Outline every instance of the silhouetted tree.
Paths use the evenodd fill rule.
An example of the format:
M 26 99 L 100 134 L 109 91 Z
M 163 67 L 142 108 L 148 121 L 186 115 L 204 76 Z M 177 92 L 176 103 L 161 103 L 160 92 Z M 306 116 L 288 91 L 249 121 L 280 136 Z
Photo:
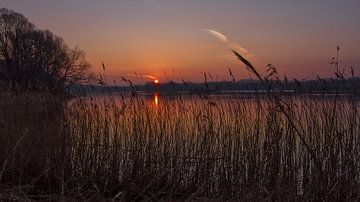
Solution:
M 0 78 L 2 81 L 18 85 L 24 88 L 36 88 L 45 87 L 49 89 L 54 89 L 61 88 L 67 85 L 85 82 L 90 78 L 89 70 L 90 66 L 86 61 L 84 57 L 85 53 L 78 48 L 70 49 L 61 38 L 46 30 L 39 30 L 22 15 L 13 11 L 4 8 L 0 10 Z

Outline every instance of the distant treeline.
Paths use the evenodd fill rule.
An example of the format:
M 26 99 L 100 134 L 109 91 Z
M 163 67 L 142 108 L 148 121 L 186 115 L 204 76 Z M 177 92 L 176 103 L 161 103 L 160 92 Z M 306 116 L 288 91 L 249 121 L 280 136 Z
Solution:
M 268 86 L 264 86 L 260 81 L 252 80 L 229 81 L 197 83 L 189 82 L 185 82 L 179 83 L 171 81 L 166 83 L 160 84 L 147 83 L 143 85 L 117 86 L 95 85 L 82 85 L 72 86 L 69 90 L 75 93 L 99 93 L 128 91 L 135 92 L 158 92 L 175 93 L 179 92 L 198 93 L 241 93 L 248 94 L 270 92 L 283 92 L 289 94 L 332 94 L 337 93 L 358 94 L 360 89 L 360 77 L 352 77 L 354 78 L 342 79 L 329 79 L 307 80 L 291 80 L 279 82 L 273 81 Z

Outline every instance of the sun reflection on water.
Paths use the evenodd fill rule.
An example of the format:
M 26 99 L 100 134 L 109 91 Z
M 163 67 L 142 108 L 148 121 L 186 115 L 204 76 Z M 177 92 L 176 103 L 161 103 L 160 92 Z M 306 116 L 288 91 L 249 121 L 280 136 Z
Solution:
M 159 97 L 158 93 L 155 93 L 154 96 L 154 104 L 157 108 L 159 104 Z

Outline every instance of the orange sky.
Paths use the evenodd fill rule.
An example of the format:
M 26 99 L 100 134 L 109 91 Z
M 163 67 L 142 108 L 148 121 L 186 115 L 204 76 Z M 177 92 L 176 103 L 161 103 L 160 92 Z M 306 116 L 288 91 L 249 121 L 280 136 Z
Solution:
M 287 1 L 279 0 L 267 1 L 251 0 L 217 0 L 180 1 L 170 0 L 125 0 L 119 1 L 75 0 L 52 1 L 44 0 L 31 1 L 25 0 L 2 0 L 2 7 L 7 7 L 23 14 L 39 27 L 48 29 L 60 36 L 71 46 L 77 45 L 87 53 L 87 59 L 92 65 L 95 72 L 101 71 L 101 63 L 105 62 L 108 80 L 121 80 L 121 75 L 137 82 L 146 82 L 149 78 L 138 79 L 132 75 L 136 73 L 155 76 L 162 81 L 170 80 L 203 81 L 203 72 L 211 73 L 213 80 L 231 79 L 227 69 L 232 68 L 236 79 L 248 79 L 249 75 L 244 67 L 231 54 L 230 48 L 234 48 L 243 53 L 263 72 L 267 63 L 273 63 L 280 72 L 291 78 L 315 78 L 316 73 L 322 76 L 331 76 L 335 70 L 329 64 L 330 60 L 336 53 L 336 46 L 341 45 L 340 58 L 342 67 L 347 70 L 352 65 L 356 68 L 360 66 L 360 15 L 358 11 L 360 4 L 359 0 L 321 0 L 314 2 L 309 0 L 299 1 L 291 0 Z

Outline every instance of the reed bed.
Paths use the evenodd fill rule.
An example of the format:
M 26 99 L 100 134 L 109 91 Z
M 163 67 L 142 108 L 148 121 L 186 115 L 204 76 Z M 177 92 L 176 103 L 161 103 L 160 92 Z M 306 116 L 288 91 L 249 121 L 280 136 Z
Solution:
M 356 96 L 349 95 L 340 97 L 310 96 L 286 96 L 276 97 L 283 103 L 282 108 L 272 99 L 259 96 L 245 98 L 238 96 L 227 98 L 205 97 L 179 97 L 171 100 L 161 99 L 158 106 L 143 97 L 128 97 L 114 95 L 85 97 L 77 98 L 68 103 L 54 96 L 40 94 L 18 95 L 11 93 L 4 93 L 1 98 L 0 139 L 0 164 L 1 198 L 16 197 L 23 199 L 74 199 L 155 200 L 198 200 L 204 199 L 235 200 L 239 199 L 326 200 L 340 199 L 355 200 L 359 198 L 360 169 L 360 132 L 359 108 Z
M 319 95 L 296 94 L 289 96 L 281 88 L 283 80 L 278 79 L 276 70 L 272 65 L 268 65 L 268 75 L 262 78 L 252 64 L 235 51 L 234 53 L 269 91 L 249 96 L 234 94 L 230 97 L 218 97 L 207 94 L 196 96 L 161 97 L 154 102 L 136 94 L 116 93 L 110 91 L 100 95 L 82 96 L 74 98 L 70 101 L 64 97 L 43 93 L 24 93 L 4 92 L 0 94 L 0 200 L 117 200 L 122 201 L 199 200 L 287 200 L 308 201 L 331 200 L 360 200 L 360 132 L 359 99 L 354 85 L 353 94 L 339 94 L 339 87 L 347 81 L 337 68 L 336 77 L 331 85 L 336 88 Z

